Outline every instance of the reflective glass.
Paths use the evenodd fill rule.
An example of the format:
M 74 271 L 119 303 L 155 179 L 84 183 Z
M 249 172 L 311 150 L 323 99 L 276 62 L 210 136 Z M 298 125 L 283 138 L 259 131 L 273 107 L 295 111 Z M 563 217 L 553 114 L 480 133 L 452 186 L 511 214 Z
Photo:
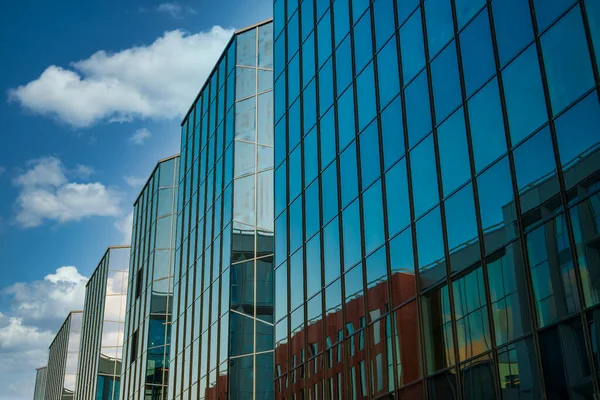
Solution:
M 319 105 L 320 111 L 319 115 L 323 115 L 332 105 L 334 100 L 333 85 L 334 80 L 333 77 L 333 60 L 331 59 L 324 64 L 319 72 Z
M 252 29 L 242 34 L 236 36 L 236 47 L 237 51 L 236 64 L 246 66 L 256 66 L 256 60 L 257 56 L 256 51 L 256 30 Z
M 372 59 L 373 55 L 371 25 L 371 21 L 370 14 L 365 14 L 356 24 L 354 28 L 354 51 L 356 74 L 358 75 Z M 360 38 L 357 41 L 356 38 Z
M 295 199 L 300 193 L 302 185 L 301 152 L 301 147 L 299 146 L 291 153 L 288 160 L 289 168 L 289 177 L 288 181 L 289 187 L 289 196 L 290 200 Z
M 540 387 L 535 348 L 532 338 L 528 338 L 499 349 L 497 355 L 497 362 L 498 374 L 500 378 L 500 389 L 503 398 L 534 399 L 541 399 Z
M 412 181 L 415 218 L 421 215 L 439 202 L 436 163 L 434 149 L 433 136 L 432 134 L 410 152 L 410 164 L 412 176 Z
M 485 0 L 455 0 L 456 10 L 459 30 L 466 24 L 476 13 L 485 3 Z
M 438 143 L 441 168 L 442 182 L 444 198 L 451 193 L 470 178 L 470 170 L 469 155 L 464 115 L 462 108 L 457 111 L 438 128 Z
M 304 283 L 305 277 L 304 268 L 303 251 L 299 250 L 290 257 L 289 266 L 290 282 L 294 284 L 290 284 L 290 309 L 294 310 L 304 302 Z
M 533 41 L 533 32 L 529 2 L 525 0 L 494 0 L 491 4 L 499 56 L 501 66 L 506 65 L 516 54 Z
M 345 274 L 345 280 L 344 284 L 345 292 L 345 302 L 348 308 L 348 303 L 356 299 L 361 299 L 361 302 L 364 295 L 362 263 L 355 266 L 355 267 Z M 360 314 L 364 313 L 364 310 L 357 310 Z M 362 315 L 358 315 L 352 317 L 356 318 Z
M 432 124 L 430 112 L 430 103 L 427 74 L 423 71 L 405 90 L 405 95 L 406 113 L 408 133 L 409 146 L 412 147 L 423 137 L 432 130 Z
M 455 42 L 452 42 L 431 64 L 432 81 L 436 121 L 442 121 L 462 102 L 460 80 Z
M 381 314 L 387 312 L 389 305 L 389 295 L 387 282 L 388 278 L 387 270 L 386 247 L 382 247 L 367 258 L 365 267 L 367 287 L 367 295 L 369 315 L 369 322 L 377 319 Z
M 358 116 L 358 129 L 360 133 L 375 117 L 377 113 L 376 92 L 375 93 L 376 87 L 374 77 L 374 72 L 373 63 L 370 63 L 356 79 Z
M 412 235 L 412 230 L 409 228 L 394 238 L 389 243 L 390 254 L 391 284 L 393 306 L 399 305 L 412 298 L 416 295 L 416 284 Z
M 376 49 L 379 50 L 395 32 L 394 11 L 394 4 L 393 0 L 375 0 L 373 3 L 373 9 L 375 25 L 375 29 Z
M 340 268 L 341 264 L 340 255 L 340 248 L 339 225 L 337 218 L 323 228 L 323 248 L 328 250 L 324 252 L 324 268 L 325 284 L 329 283 L 340 276 Z
M 247 68 L 237 67 L 236 70 L 236 100 L 244 98 L 252 95 L 256 93 L 257 87 L 256 69 L 252 68 Z
M 323 65 L 325 61 L 329 58 L 332 52 L 332 48 L 331 41 L 332 43 L 331 20 L 330 15 L 328 11 L 323 18 L 319 21 L 317 26 L 318 48 L 318 64 L 319 66 Z
M 389 237 L 391 237 L 405 227 L 410 223 L 410 219 L 409 196 L 406 163 L 404 158 L 385 174 L 386 186 L 385 184 L 386 191 L 387 213 Z
M 446 268 L 444 258 L 444 250 L 440 209 L 436 208 L 419 220 L 416 225 L 417 250 L 420 280 L 422 289 L 429 287 L 442 280 L 446 277 Z
M 365 251 L 368 254 L 385 242 L 382 192 L 381 183 L 380 179 L 363 194 L 363 216 L 365 235 L 364 233 L 365 245 Z
M 596 59 L 600 59 L 600 5 L 597 1 L 591 0 L 585 0 L 584 2 L 587 14 L 589 25 L 589 27 L 593 42 L 596 58 Z
M 357 199 L 344 210 L 342 215 L 343 229 L 344 269 L 346 270 L 361 259 L 361 229 L 359 203 Z
M 571 220 L 575 244 L 579 265 L 579 270 L 581 277 L 584 298 L 586 306 L 592 306 L 600 303 L 600 282 L 595 278 L 600 272 L 600 252 L 592 244 L 594 240 L 600 233 L 600 194 L 594 194 L 590 198 L 571 210 Z
M 395 163 L 398 159 L 404 155 L 405 150 L 402 111 L 400 97 L 398 96 L 380 115 L 381 129 L 382 133 L 384 168 L 386 170 Z
M 400 89 L 398 66 L 397 44 L 395 39 L 389 41 L 381 51 L 377 55 L 377 69 L 379 89 L 379 100 L 381 108 L 385 108 L 388 103 L 399 93 Z
M 290 61 L 291 57 L 298 51 L 299 47 L 299 31 L 298 14 L 294 14 L 294 16 L 289 20 L 286 31 L 287 33 L 287 41 L 288 61 Z
M 355 129 L 354 95 L 352 85 L 344 92 L 337 102 L 338 128 L 338 138 L 340 151 L 342 150 L 354 139 L 356 134 Z
M 327 165 L 335 158 L 336 152 L 334 110 L 330 109 L 321 119 L 319 124 L 320 130 L 320 152 L 321 162 L 323 166 Z
M 318 174 L 318 154 L 317 131 L 318 130 L 314 129 L 304 138 L 303 154 L 304 162 L 304 180 L 307 184 L 311 182 L 316 178 Z
M 315 75 L 315 51 L 314 36 L 315 35 L 311 34 L 302 47 L 302 73 L 303 85 L 305 88 Z
M 461 366 L 461 371 L 463 396 L 465 400 L 492 399 L 496 399 L 495 378 L 493 363 L 490 354 L 486 354 L 476 359 L 471 360 Z
M 322 285 L 321 282 L 321 266 L 320 243 L 320 235 L 317 235 L 306 243 L 306 274 L 307 294 L 307 298 L 311 297 L 321 290 Z M 298 284 L 295 281 L 294 284 Z
M 317 232 L 320 226 L 319 215 L 319 190 L 318 181 L 315 181 L 306 189 L 305 194 L 305 208 L 310 211 L 306 216 L 306 234 L 307 238 L 311 237 L 315 233 Z
M 455 362 L 455 358 L 453 342 L 452 323 L 448 286 L 444 285 L 423 295 L 422 300 L 422 314 L 424 329 L 424 349 L 425 347 L 427 373 L 431 374 L 442 369 L 452 366 Z
M 470 125 L 475 167 L 477 173 L 506 152 L 507 147 L 502 110 L 497 79 L 494 79 L 469 100 L 468 105 Z
M 265 93 L 258 96 L 258 142 L 261 144 L 273 146 L 274 142 L 273 117 L 273 91 Z
M 336 46 L 340 43 L 343 38 L 349 33 L 350 29 L 350 23 L 349 2 L 345 0 L 335 0 L 333 6 L 335 34 L 335 40 Z
M 258 67 L 263 68 L 273 68 L 273 24 L 267 24 L 259 27 L 258 30 Z
M 458 272 L 467 268 L 480 259 L 479 245 L 474 200 L 472 185 L 470 183 L 445 201 L 445 209 L 447 236 L 451 269 L 452 272 Z
M 336 50 L 336 56 L 335 65 L 336 75 L 337 93 L 341 94 L 352 81 L 353 76 L 352 67 L 351 39 L 348 35 Z M 329 81 L 327 84 L 332 85 Z M 337 3 L 343 0 L 338 0 Z
M 255 97 L 235 103 L 235 138 L 240 140 L 255 141 L 256 139 L 256 99 Z
M 460 44 L 462 55 L 463 71 L 465 82 L 466 93 L 467 97 L 471 96 L 477 90 L 490 78 L 494 75 L 496 71 L 490 30 L 488 13 L 486 8 L 470 23 L 460 35 Z M 480 3 L 475 5 L 478 9 L 482 2 L 481 0 L 460 0 L 460 2 L 466 3 Z M 457 3 L 457 12 L 460 7 Z M 467 4 L 463 5 L 467 8 Z
M 317 102 L 316 87 L 316 81 L 312 81 L 305 89 L 302 95 L 302 101 L 303 123 L 304 121 L 303 129 L 304 133 L 308 132 L 313 128 L 317 121 L 317 111 L 316 106 Z
M 287 84 L 288 104 L 292 104 L 296 99 L 299 95 L 300 91 L 300 81 L 299 77 L 300 75 L 299 56 L 296 54 L 292 59 L 288 65 L 287 72 L 288 77 Z
M 429 52 L 430 59 L 431 58 L 435 57 L 440 50 L 449 42 L 454 35 L 454 30 L 451 0 L 427 0 L 424 2 L 426 21 Z
M 314 1 L 302 1 L 301 8 L 301 19 L 302 23 L 301 28 L 302 36 L 301 36 L 304 41 L 307 37 L 313 30 L 315 26 L 314 15 Z
M 231 273 L 230 308 L 239 312 L 252 316 L 254 315 L 254 299 L 255 295 L 254 284 L 254 261 L 250 261 L 232 265 L 230 269 Z
M 379 139 L 377 121 L 373 121 L 359 136 L 361 174 L 362 189 L 366 188 L 376 180 L 379 179 L 381 172 L 380 172 Z
M 537 20 L 539 32 L 542 32 L 560 16 L 570 6 L 577 0 L 534 0 L 535 14 Z
M 322 202 L 323 222 L 326 223 L 337 214 L 339 209 L 338 202 L 337 169 L 337 164 L 334 162 L 324 171 L 321 177 L 322 181 L 322 189 L 321 198 Z
M 400 38 L 402 61 L 402 68 L 404 83 L 409 83 L 425 65 L 425 56 L 424 49 L 423 32 L 421 20 L 421 10 L 419 8 L 400 29 Z
M 278 321 L 286 315 L 288 311 L 288 287 L 287 264 L 282 265 L 282 266 L 275 270 L 275 319 Z
M 419 4 L 419 0 L 405 0 L 407 1 L 398 2 L 397 6 L 398 14 L 398 22 L 400 26 L 404 24 L 408 17 L 412 14 Z
M 575 272 L 564 217 L 561 215 L 527 235 L 527 245 L 529 265 L 531 273 L 538 322 L 541 327 L 551 324 L 559 319 L 577 311 L 579 307 L 579 298 L 576 283 Z
M 237 178 L 241 176 L 256 172 L 255 167 L 256 149 L 256 145 L 254 144 L 239 141 L 235 141 L 235 152 L 234 173 L 234 178 Z
M 582 20 L 580 7 L 576 7 L 562 18 L 548 31 L 541 36 L 541 43 L 549 89 L 551 102 L 554 115 L 558 113 L 588 90 L 595 85 L 586 38 Z
M 344 207 L 358 195 L 358 174 L 357 170 L 358 168 L 356 150 L 356 144 L 354 141 L 340 156 L 341 189 L 341 193 L 342 207 Z
M 548 118 L 546 108 L 536 48 L 532 45 L 505 69 L 502 72 L 509 125 L 513 145 L 515 145 L 545 122 Z
M 300 196 L 291 204 L 289 209 L 290 217 L 290 224 L 289 228 L 290 236 L 290 253 L 292 253 L 302 245 L 303 237 L 303 219 L 302 200 L 302 196 Z

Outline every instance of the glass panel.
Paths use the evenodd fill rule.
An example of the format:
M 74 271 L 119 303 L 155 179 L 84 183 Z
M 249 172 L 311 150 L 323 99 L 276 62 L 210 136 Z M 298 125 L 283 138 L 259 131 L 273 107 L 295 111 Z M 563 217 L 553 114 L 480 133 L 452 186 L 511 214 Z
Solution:
M 461 29 L 475 14 L 484 4 L 486 0 L 455 0 L 457 17 L 459 29 Z
M 337 166 L 334 161 L 322 174 L 321 177 L 322 187 L 323 189 L 321 195 L 323 218 L 323 223 L 327 222 L 337 214 L 339 208 L 338 201 Z
M 236 42 L 237 52 L 236 63 L 237 65 L 252 66 L 256 66 L 256 60 L 257 56 L 256 51 L 256 30 L 252 29 L 242 34 L 236 36 Z
M 429 287 L 442 280 L 446 277 L 446 268 L 445 263 L 442 230 L 440 210 L 436 208 L 422 218 L 416 223 L 417 243 L 417 248 L 419 271 L 419 277 L 422 289 Z
M 322 286 L 321 281 L 321 272 L 320 235 L 317 235 L 306 243 L 306 271 L 307 293 L 307 298 L 311 297 L 321 290 Z M 294 284 L 298 284 L 295 281 Z
M 421 20 L 421 12 L 419 8 L 400 29 L 400 37 L 402 60 L 402 69 L 404 81 L 406 83 L 410 82 L 425 65 L 425 60 L 423 34 L 423 30 Z
M 442 369 L 452 366 L 455 362 L 453 343 L 452 322 L 448 288 L 446 284 L 424 295 L 422 299 L 424 333 L 426 356 L 427 373 L 431 374 Z
M 275 319 L 278 321 L 287 314 L 288 310 L 288 289 L 287 278 L 287 263 L 275 270 Z
M 408 133 L 409 147 L 413 147 L 419 140 L 432 130 L 431 114 L 427 74 L 422 72 L 405 90 L 406 113 Z
M 460 36 L 460 42 L 462 54 L 463 70 L 467 98 L 481 87 L 488 79 L 494 75 L 496 70 L 490 31 L 489 20 L 487 9 L 484 9 L 465 29 Z M 460 0 L 459 2 L 479 3 L 477 7 L 481 6 L 481 0 Z M 457 12 L 460 17 L 460 5 L 457 3 Z
M 386 170 L 396 162 L 399 158 L 403 156 L 405 152 L 402 110 L 400 99 L 400 97 L 396 97 L 396 99 L 380 114 L 383 148 L 384 170 Z
M 304 279 L 305 275 L 304 270 L 303 251 L 299 249 L 295 254 L 291 256 L 289 263 L 290 267 L 290 282 L 294 283 L 290 287 L 290 309 L 294 310 L 304 302 Z
M 535 8 L 535 13 L 538 24 L 538 28 L 541 33 L 543 31 L 552 23 L 571 5 L 576 1 L 573 0 L 535 0 L 533 1 Z
M 413 195 L 415 216 L 417 217 L 421 215 L 439 202 L 436 163 L 434 149 L 433 135 L 432 134 L 410 152 L 410 159 L 412 178 Z
M 356 200 L 343 211 L 343 216 L 342 223 L 343 221 L 344 263 L 344 269 L 346 270 L 361 259 L 361 229 L 359 205 L 358 199 Z
M 590 307 L 600 303 L 600 282 L 599 278 L 600 268 L 600 249 L 595 244 L 600 233 L 600 194 L 595 194 L 587 200 L 571 210 L 571 220 L 575 245 L 576 248 L 583 289 L 583 294 L 586 306 Z
M 532 338 L 528 338 L 512 344 L 499 350 L 497 354 L 498 372 L 500 380 L 500 389 L 503 398 L 530 399 L 541 399 L 540 387 L 535 348 Z
M 355 65 L 357 76 L 371 60 L 373 56 L 372 41 L 371 39 L 372 35 L 370 14 L 366 14 L 357 22 L 354 28 L 354 38 L 362 38 L 362 40 L 355 40 L 354 43 Z
M 342 208 L 344 207 L 357 197 L 358 193 L 358 167 L 356 149 L 356 145 L 354 141 L 340 156 L 341 191 Z
M 388 277 L 387 270 L 386 248 L 384 246 L 369 256 L 366 260 L 366 264 L 365 268 L 367 284 L 367 294 L 369 317 L 369 322 L 375 320 L 388 311 L 389 307 Z
M 334 110 L 330 109 L 321 119 L 319 124 L 320 150 L 321 163 L 324 166 L 328 165 L 335 157 L 337 152 L 335 139 L 336 139 L 335 131 Z
M 414 261 L 413 251 L 412 230 L 409 228 L 389 242 L 390 253 L 391 285 L 393 306 L 399 305 L 412 298 L 416 295 L 416 283 Z
M 452 42 L 439 56 L 435 58 L 431 65 L 432 82 L 434 99 L 435 113 L 436 123 L 444 120 L 462 101 L 460 80 L 455 42 Z
M 257 83 L 256 70 L 252 68 L 247 68 L 238 67 L 236 70 L 236 100 L 244 98 L 252 95 L 256 93 L 257 87 Z
M 377 108 L 375 88 L 376 88 L 374 79 L 373 62 L 365 68 L 365 70 L 356 78 L 358 115 L 358 128 L 359 132 L 371 122 L 377 113 Z
M 256 141 L 256 100 L 255 97 L 235 103 L 235 138 L 238 139 L 250 141 Z
M 381 181 L 379 180 L 368 189 L 363 195 L 363 217 L 365 234 L 364 235 L 366 255 L 368 254 L 384 243 L 385 239 L 382 192 Z
M 250 225 L 255 225 L 256 221 L 255 198 L 255 179 L 253 175 L 234 180 L 234 213 L 233 217 L 235 221 L 241 222 Z
M 347 89 L 339 99 L 337 105 L 339 146 L 340 150 L 344 149 L 356 136 L 355 127 L 354 96 L 353 93 L 352 86 Z
M 304 197 L 305 197 L 305 208 L 308 210 L 315 210 L 307 213 L 305 222 L 306 226 L 306 237 L 309 238 L 315 233 L 317 232 L 320 227 L 319 214 L 319 188 L 318 181 L 315 181 L 306 189 Z
M 361 174 L 362 188 L 364 189 L 370 186 L 375 180 L 379 179 L 381 173 L 380 168 L 380 156 L 378 128 L 377 122 L 375 121 L 363 131 L 359 137 L 361 169 Z
M 469 179 L 471 174 L 470 169 L 469 154 L 463 108 L 456 112 L 438 128 L 438 143 L 441 168 L 442 182 L 444 197 L 446 197 Z
M 333 6 L 334 21 L 335 33 L 335 42 L 337 46 L 343 38 L 349 33 L 350 29 L 350 18 L 349 5 L 348 1 L 342 0 L 335 0 Z
M 332 52 L 332 44 L 331 19 L 329 10 L 325 15 L 319 22 L 317 26 L 318 48 L 318 65 L 321 66 L 330 56 Z
M 302 200 L 302 196 L 300 196 L 291 204 L 289 209 L 290 215 L 290 240 L 290 253 L 292 253 L 302 245 L 303 241 L 303 219 Z
M 410 223 L 410 215 L 408 185 L 406 163 L 404 158 L 388 171 L 385 175 L 385 184 L 387 208 L 388 216 L 387 214 L 388 223 L 389 237 L 391 237 Z
M 333 75 L 333 60 L 328 60 L 323 66 L 319 72 L 319 107 L 320 111 L 319 115 L 323 115 L 332 105 L 334 100 L 333 85 L 334 80 Z
M 585 0 L 584 2 L 588 18 L 589 26 L 596 56 L 596 59 L 600 59 L 600 5 L 597 1 L 591 0 Z
M 378 51 L 381 48 L 395 32 L 394 11 L 394 4 L 393 0 L 376 0 L 373 4 L 373 10 L 375 25 L 375 29 L 376 47 Z
M 257 228 L 268 231 L 273 232 L 274 228 L 274 200 L 273 189 L 274 191 L 273 171 L 272 170 L 260 173 L 257 175 L 257 194 L 256 192 L 257 200 L 257 207 L 256 214 L 257 212 L 256 224 Z
M 451 270 L 453 273 L 462 271 L 480 260 L 480 252 L 477 228 L 473 189 L 470 183 L 444 202 L 445 206 L 447 237 Z
M 501 66 L 505 65 L 522 49 L 533 41 L 533 32 L 530 9 L 527 1 L 519 0 L 494 0 L 491 5 L 494 19 L 494 25 L 496 33 L 496 38 Z
M 397 370 L 399 378 L 399 382 L 401 386 L 422 378 L 422 367 L 421 350 L 419 334 L 419 325 L 417 321 L 417 306 L 415 300 L 399 309 L 394 314 L 394 339 L 396 343 L 396 350 Z
M 266 145 L 273 146 L 274 142 L 273 119 L 273 92 L 268 92 L 258 96 L 258 143 Z
M 348 36 L 340 45 L 336 50 L 336 75 L 337 93 L 340 95 L 351 82 L 353 76 L 352 67 L 352 57 L 350 36 Z M 341 0 L 335 4 L 344 1 Z
M 235 150 L 234 173 L 235 178 L 255 172 L 256 154 L 256 145 L 238 141 L 234 141 Z
M 253 398 L 254 377 L 253 368 L 254 360 L 252 356 L 250 356 L 229 360 L 229 394 L 230 398 L 234 399 Z
M 485 355 L 470 361 L 461 366 L 461 371 L 463 394 L 464 400 L 471 399 L 475 400 L 482 399 L 496 399 L 496 394 L 494 374 L 494 365 L 490 354 Z
M 340 267 L 341 263 L 340 258 L 340 250 L 339 227 L 337 217 L 323 229 L 323 247 L 328 250 L 324 252 L 324 262 L 325 284 L 330 282 L 340 276 Z
M 454 35 L 454 29 L 452 13 L 452 6 L 450 0 L 426 0 L 424 3 L 426 19 L 429 52 L 430 58 L 433 58 L 450 40 Z
M 379 89 L 379 95 L 380 107 L 383 108 L 400 92 L 400 86 L 398 68 L 397 47 L 396 40 L 390 40 L 377 56 L 377 69 Z M 384 0 L 379 0 L 380 2 Z

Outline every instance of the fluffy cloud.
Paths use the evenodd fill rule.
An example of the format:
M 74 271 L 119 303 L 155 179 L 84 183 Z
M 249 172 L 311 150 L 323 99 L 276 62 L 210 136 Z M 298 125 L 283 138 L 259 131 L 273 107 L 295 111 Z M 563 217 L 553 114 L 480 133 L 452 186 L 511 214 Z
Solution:
M 130 142 L 136 145 L 142 145 L 145 141 L 147 139 L 151 137 L 152 136 L 150 131 L 146 128 L 142 128 L 137 130 L 136 131 L 130 138 Z
M 86 179 L 92 176 L 95 172 L 93 168 L 89 166 L 78 164 L 75 169 L 74 173 L 79 177 L 83 179 Z
M 85 286 L 87 279 L 80 274 L 74 266 L 59 267 L 54 273 L 46 275 L 43 280 L 24 283 L 17 283 L 0 290 L 1 295 L 10 297 L 10 313 L 0 313 L 0 357 L 3 361 L 0 365 L 0 384 L 3 388 L 3 398 L 12 399 L 23 399 L 32 397 L 35 369 L 46 364 L 48 355 L 48 348 L 61 324 L 72 309 L 82 309 L 85 293 Z
M 134 188 L 136 188 L 140 187 L 146 183 L 148 179 L 148 178 L 132 176 L 125 176 L 124 179 L 128 185 Z
M 18 102 L 25 108 L 35 113 L 52 116 L 76 128 L 86 127 L 102 121 L 127 121 L 133 118 L 166 118 L 181 117 L 207 77 L 234 31 L 216 26 L 209 30 L 193 34 L 179 30 L 169 31 L 150 45 L 129 48 L 115 53 L 100 50 L 87 59 L 72 63 L 68 69 L 51 65 L 36 79 L 22 86 L 9 90 L 9 99 Z
M 129 245 L 131 243 L 132 233 L 133 216 L 133 212 L 132 212 L 122 218 L 116 220 L 114 224 L 115 228 L 122 234 L 122 240 L 121 244 L 125 245 Z
M 167 3 L 162 3 L 157 7 L 157 11 L 166 13 L 170 15 L 176 19 L 181 19 L 185 13 L 194 15 L 198 13 L 193 8 L 186 6 L 184 6 L 177 2 L 169 2 Z
M 25 228 L 39 226 L 46 220 L 53 220 L 62 223 L 69 221 L 78 221 L 85 217 L 96 216 L 112 216 L 116 217 L 121 215 L 120 198 L 116 192 L 100 183 L 83 183 L 69 182 L 67 176 L 69 172 L 57 157 L 46 157 L 39 159 L 33 160 L 28 163 L 28 170 L 17 177 L 14 182 L 21 190 L 16 202 L 17 213 L 16 220 L 19 225 Z M 75 171 L 75 175 L 90 175 L 92 171 L 89 167 L 79 166 Z

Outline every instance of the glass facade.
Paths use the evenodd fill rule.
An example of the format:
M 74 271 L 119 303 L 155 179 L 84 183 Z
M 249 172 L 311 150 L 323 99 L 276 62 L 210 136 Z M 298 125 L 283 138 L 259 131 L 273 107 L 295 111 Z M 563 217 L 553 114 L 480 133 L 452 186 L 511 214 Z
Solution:
M 84 399 L 107 400 L 118 400 L 119 396 L 126 304 L 130 251 L 130 246 L 116 246 L 108 248 L 89 280 L 86 287 L 81 335 L 81 345 L 79 349 L 79 355 L 77 387 L 77 398 Z
M 49 355 L 47 368 L 46 372 L 36 376 L 36 396 L 37 394 L 37 379 L 45 377 L 45 383 L 42 384 L 46 400 L 73 400 L 75 396 L 76 385 L 78 369 L 77 371 L 82 324 L 82 311 L 72 311 L 68 316 L 57 334 L 49 348 Z
M 273 397 L 273 240 L 273 136 L 273 58 L 272 23 L 268 21 L 235 33 L 184 120 L 182 126 L 174 280 L 172 333 L 168 391 L 168 399 L 267 399 Z
M 132 235 L 131 256 L 129 265 L 127 306 L 125 320 L 125 337 L 123 351 L 123 363 L 121 381 L 121 400 L 142 398 L 149 400 L 161 400 L 167 396 L 167 390 L 171 336 L 171 317 L 173 277 L 176 206 L 178 187 L 179 155 L 159 161 L 134 205 L 134 214 Z
M 386 398 L 393 393 L 401 399 L 585 399 L 599 396 L 600 331 L 594 319 L 600 316 L 600 110 L 599 96 L 600 4 L 597 0 L 373 0 L 274 0 L 275 241 L 275 399 L 343 399 Z
M 47 375 L 47 367 L 43 367 L 36 369 L 36 376 L 33 400 L 45 400 L 46 383 Z

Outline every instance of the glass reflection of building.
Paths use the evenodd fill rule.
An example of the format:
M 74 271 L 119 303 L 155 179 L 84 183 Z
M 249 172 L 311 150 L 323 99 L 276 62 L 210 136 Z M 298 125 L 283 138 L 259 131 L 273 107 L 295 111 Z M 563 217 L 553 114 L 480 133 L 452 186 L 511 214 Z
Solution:
M 45 382 L 41 382 L 41 386 L 45 386 L 44 391 L 46 400 L 73 400 L 75 395 L 79 349 L 82 323 L 82 311 L 71 311 L 56 335 L 49 348 L 49 355 L 47 367 L 47 371 L 41 375 L 45 375 Z M 38 378 L 43 379 L 38 372 L 36 379 L 36 396 L 37 394 L 37 384 Z
M 188 398 L 201 399 L 231 398 L 236 399 L 269 398 L 273 392 L 273 314 L 272 262 L 273 258 L 273 157 L 272 22 L 265 22 L 236 32 L 203 87 L 182 124 L 181 159 L 179 187 L 173 316 L 168 399 Z
M 35 382 L 34 395 L 33 400 L 45 400 L 46 381 L 47 377 L 47 367 L 36 368 L 36 378 Z
M 87 282 L 84 306 L 78 369 L 77 392 L 78 399 L 115 400 L 119 400 L 119 390 L 124 329 L 130 250 L 130 246 L 110 246 Z
M 581 399 L 599 396 L 600 350 L 600 104 L 599 100 L 600 2 L 593 0 L 544 1 L 498 0 L 384 0 L 274 1 L 275 95 L 275 398 L 347 399 L 382 398 L 393 393 L 404 399 L 475 399 L 518 398 Z
M 179 155 L 160 160 L 134 204 L 131 256 L 129 267 L 128 298 L 125 323 L 125 337 L 123 355 L 124 362 L 122 375 L 121 400 L 143 398 L 149 400 L 160 400 L 166 398 L 169 366 L 169 345 L 171 341 L 171 310 L 172 302 L 174 243 Z

